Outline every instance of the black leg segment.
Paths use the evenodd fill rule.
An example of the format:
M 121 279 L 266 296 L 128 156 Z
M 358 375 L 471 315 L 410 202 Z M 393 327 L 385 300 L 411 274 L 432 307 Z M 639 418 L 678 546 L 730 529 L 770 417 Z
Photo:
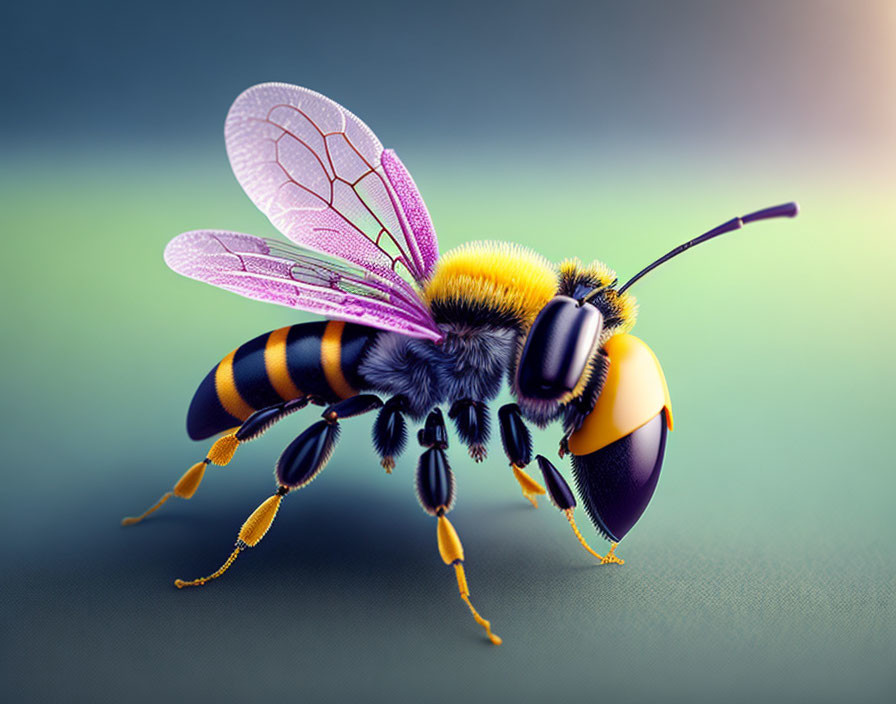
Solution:
M 542 455 L 538 455 L 536 458 L 544 479 L 545 485 L 552 502 L 557 508 L 563 511 L 575 508 L 576 504 L 574 494 L 565 480 L 553 464 Z
M 417 467 L 416 486 L 418 499 L 426 512 L 435 516 L 442 515 L 450 511 L 453 506 L 455 490 L 454 479 L 444 449 L 437 447 L 430 447 L 421 456 Z
M 505 452 L 510 462 L 511 468 L 524 496 L 537 509 L 537 496 L 545 494 L 545 489 L 526 472 L 524 468 L 532 461 L 532 444 L 531 435 L 523 420 L 519 406 L 515 404 L 508 404 L 501 407 L 498 412 L 502 443 Z
M 258 410 L 247 418 L 235 433 L 235 438 L 242 443 L 258 438 L 273 425 L 290 414 L 307 406 L 310 400 L 308 396 L 303 397 Z
M 465 399 L 454 402 L 449 412 L 449 416 L 454 422 L 459 436 L 468 447 L 471 457 L 477 462 L 481 462 L 486 456 L 487 452 L 486 447 L 490 434 L 490 421 L 487 405 L 483 402 Z
M 424 510 L 434 516 L 442 516 L 452 508 L 454 497 L 454 480 L 445 451 L 447 447 L 447 433 L 441 411 L 436 409 L 428 415 L 424 428 L 419 431 L 418 438 L 420 445 L 427 448 L 422 454 L 418 463 L 416 478 L 416 487 L 418 499 Z
M 340 420 L 357 416 L 382 407 L 384 402 L 377 396 L 372 394 L 358 394 L 327 407 L 322 415 L 326 419 Z
M 390 474 L 395 465 L 395 460 L 404 450 L 407 440 L 407 427 L 405 416 L 407 409 L 407 401 L 403 395 L 397 395 L 388 400 L 380 410 L 375 421 L 372 432 L 372 438 L 374 446 L 381 459 L 381 465 Z
M 322 420 L 313 424 L 288 445 L 277 461 L 276 472 L 278 484 L 292 488 L 298 488 L 310 482 L 327 462 L 331 455 L 339 436 L 339 423 Z
M 525 467 L 532 461 L 532 444 L 531 435 L 523 420 L 519 406 L 515 404 L 507 404 L 499 409 L 499 419 L 503 448 L 511 464 L 521 467 Z
M 276 465 L 276 475 L 280 485 L 292 488 L 297 488 L 309 483 L 329 460 L 339 436 L 339 420 L 357 416 L 383 406 L 381 399 L 373 394 L 361 394 L 341 401 L 326 408 L 321 415 L 324 419 L 313 424 L 294 440 L 282 453 Z
M 439 447 L 443 449 L 448 448 L 448 438 L 447 431 L 442 413 L 440 409 L 436 408 L 428 415 L 423 429 L 418 430 L 418 441 L 421 446 L 426 447 Z

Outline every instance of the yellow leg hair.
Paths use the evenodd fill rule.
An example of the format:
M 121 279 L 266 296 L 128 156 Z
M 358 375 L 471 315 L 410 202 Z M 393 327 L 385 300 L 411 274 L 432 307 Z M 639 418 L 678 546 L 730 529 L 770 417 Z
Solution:
M 601 561 L 602 564 L 624 564 L 624 560 L 615 555 L 615 550 L 618 543 L 611 543 L 610 551 L 604 556 L 600 555 L 589 546 L 584 537 L 580 532 L 575 522 L 573 515 L 573 509 L 565 509 L 564 513 L 569 522 L 576 537 L 585 550 Z
M 469 608 L 475 621 L 484 628 L 488 637 L 493 644 L 498 645 L 502 644 L 502 639 L 492 632 L 490 622 L 482 617 L 473 606 L 469 598 L 469 590 L 466 579 L 463 563 L 464 556 L 461 542 L 453 526 L 444 515 L 438 518 L 437 532 L 440 555 L 445 563 L 454 566 L 460 595 Z
M 214 443 L 205 459 L 189 468 L 175 485 L 173 489 L 162 496 L 159 501 L 138 517 L 125 517 L 121 523 L 124 527 L 138 523 L 158 509 L 169 499 L 173 496 L 189 500 L 195 493 L 201 482 L 208 464 L 223 466 L 229 463 L 240 443 L 236 438 L 234 432 L 222 437 Z
M 189 586 L 201 586 L 208 582 L 221 576 L 235 561 L 242 550 L 257 545 L 269 530 L 278 511 L 282 498 L 289 490 L 281 486 L 277 493 L 264 501 L 246 520 L 240 530 L 234 550 L 220 568 L 208 576 L 188 581 L 176 579 L 174 583 L 178 589 Z
M 209 451 L 207 458 L 210 463 L 220 466 L 225 466 L 230 462 L 234 454 L 240 443 L 233 432 L 218 439 Z
M 533 507 L 538 508 L 536 495 L 544 495 L 546 492 L 544 488 L 526 472 L 515 464 L 511 464 L 512 471 L 520 486 L 524 497 L 532 503 Z

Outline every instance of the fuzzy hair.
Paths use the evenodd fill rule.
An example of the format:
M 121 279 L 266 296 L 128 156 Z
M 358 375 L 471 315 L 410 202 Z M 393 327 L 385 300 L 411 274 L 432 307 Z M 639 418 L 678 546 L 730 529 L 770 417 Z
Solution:
M 517 348 L 508 376 L 509 383 L 525 418 L 543 428 L 563 413 L 565 406 L 586 396 L 596 396 L 593 389 L 602 387 L 601 374 L 605 374 L 600 358 L 600 350 L 613 335 L 629 331 L 634 326 L 637 314 L 636 298 L 626 293 L 621 295 L 615 290 L 616 273 L 600 261 L 595 261 L 585 267 L 578 259 L 568 259 L 559 266 L 560 275 L 557 294 L 579 299 L 595 289 L 602 289 L 588 302 L 600 310 L 604 321 L 600 336 L 592 350 L 583 373 L 572 391 L 555 400 L 527 399 L 521 395 L 516 382 L 516 375 L 522 352 L 524 337 Z
M 588 301 L 600 310 L 604 320 L 604 325 L 599 342 L 601 348 L 612 335 L 629 332 L 636 322 L 638 309 L 635 297 L 628 293 L 619 294 L 615 287 L 617 277 L 614 271 L 601 262 L 595 261 L 584 267 L 578 259 L 569 259 L 560 264 L 560 278 L 558 294 L 580 299 L 594 289 L 603 289 Z
M 602 262 L 595 260 L 585 267 L 578 258 L 572 258 L 564 261 L 559 265 L 560 275 L 560 285 L 559 294 L 577 298 L 592 289 L 610 285 L 616 281 L 616 273 Z M 585 291 L 579 292 L 580 287 Z
M 438 323 L 471 323 L 524 328 L 531 324 L 537 314 L 556 293 L 558 281 L 555 267 L 539 254 L 518 245 L 498 242 L 472 242 L 461 246 L 442 256 L 432 277 L 427 283 L 423 295 Z
M 626 293 L 621 295 L 615 290 L 616 273 L 597 260 L 586 266 L 574 259 L 563 262 L 558 271 L 543 257 L 515 244 L 473 241 L 441 256 L 431 279 L 427 282 L 423 295 L 445 337 L 440 345 L 388 332 L 380 333 L 370 346 L 358 370 L 371 389 L 392 395 L 402 394 L 408 399 L 410 416 L 419 420 L 436 405 L 464 399 L 487 401 L 496 397 L 505 373 L 524 416 L 541 428 L 561 416 L 565 403 L 588 394 L 601 367 L 595 363 L 598 352 L 612 335 L 629 331 L 635 323 L 638 308 L 634 297 Z M 516 384 L 516 374 L 526 334 L 538 313 L 556 294 L 579 298 L 596 288 L 603 289 L 589 301 L 601 311 L 605 327 L 576 389 L 559 400 L 549 401 L 522 398 Z
M 601 350 L 589 360 L 589 378 L 582 391 L 565 406 L 563 422 L 565 432 L 570 433 L 580 428 L 585 418 L 593 409 L 606 381 L 609 369 L 609 357 Z
M 385 332 L 378 334 L 358 369 L 371 388 L 390 395 L 402 394 L 408 399 L 409 415 L 420 420 L 433 406 L 465 399 L 487 401 L 497 397 L 503 376 L 513 355 L 518 334 L 515 330 L 507 328 L 443 324 L 439 326 L 445 337 L 441 344 L 410 338 L 401 334 Z

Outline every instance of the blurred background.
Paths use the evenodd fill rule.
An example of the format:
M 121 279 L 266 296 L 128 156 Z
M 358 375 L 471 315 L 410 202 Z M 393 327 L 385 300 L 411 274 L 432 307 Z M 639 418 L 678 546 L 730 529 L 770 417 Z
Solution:
M 3 314 L 0 665 L 3 689 L 14 701 L 126 701 L 270 699 L 463 702 L 605 699 L 609 701 L 892 701 L 896 690 L 896 567 L 892 435 L 896 149 L 896 9 L 888 0 L 843 2 L 377 2 L 69 3 L 52 1 L 4 6 L 0 23 L 0 217 Z M 269 536 L 214 585 L 181 593 L 171 581 L 208 574 L 227 556 L 241 522 L 272 489 L 271 467 L 282 447 L 316 416 L 304 411 L 241 451 L 228 468 L 211 470 L 192 501 L 173 500 L 149 522 L 123 530 L 118 521 L 147 507 L 206 451 L 184 435 L 185 410 L 200 379 L 225 353 L 258 334 L 311 316 L 250 301 L 177 276 L 162 263 L 163 245 L 180 231 L 203 227 L 275 234 L 238 187 L 225 157 L 222 127 L 231 100 L 253 83 L 275 80 L 309 86 L 346 105 L 402 156 L 426 199 L 444 251 L 470 239 L 505 239 L 529 245 L 550 258 L 600 258 L 626 278 L 671 247 L 733 216 L 793 199 L 803 207 L 797 220 L 762 223 L 695 250 L 656 271 L 634 288 L 642 308 L 636 330 L 664 364 L 677 421 L 656 495 L 646 514 L 619 548 L 625 567 L 596 567 L 546 501 L 535 511 L 523 500 L 494 438 L 488 462 L 474 466 L 456 441 L 451 449 L 459 493 L 452 519 L 464 541 L 473 600 L 506 642 L 491 648 L 456 595 L 453 575 L 438 559 L 434 522 L 418 508 L 413 490 L 414 449 L 385 477 L 369 445 L 369 420 L 348 423 L 336 455 L 313 486 L 288 498 Z M 552 455 L 560 430 L 536 433 L 537 450 Z

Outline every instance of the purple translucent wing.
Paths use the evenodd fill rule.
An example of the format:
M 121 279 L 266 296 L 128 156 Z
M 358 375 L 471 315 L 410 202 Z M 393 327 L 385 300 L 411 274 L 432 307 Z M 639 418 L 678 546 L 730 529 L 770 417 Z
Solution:
M 424 203 L 412 179 L 393 151 L 386 154 L 373 132 L 350 112 L 324 96 L 307 89 L 286 84 L 271 83 L 254 86 L 239 96 L 229 111 L 225 127 L 227 150 L 234 173 L 247 194 L 281 232 L 300 245 L 353 263 L 383 279 L 398 283 L 406 273 L 419 284 L 431 275 L 438 253 L 436 236 Z
M 390 284 L 356 266 L 310 254 L 288 244 L 240 233 L 207 230 L 187 232 L 175 237 L 166 247 L 165 260 L 170 268 L 181 274 L 251 298 L 319 314 L 334 319 L 349 321 L 418 338 L 439 341 L 442 336 L 427 310 L 421 307 L 418 299 L 408 300 Z
M 383 150 L 381 161 L 386 176 L 395 190 L 399 203 L 407 219 L 408 224 L 419 249 L 426 274 L 428 277 L 434 268 L 439 255 L 437 237 L 428 212 L 419 191 L 410 174 L 393 149 Z

